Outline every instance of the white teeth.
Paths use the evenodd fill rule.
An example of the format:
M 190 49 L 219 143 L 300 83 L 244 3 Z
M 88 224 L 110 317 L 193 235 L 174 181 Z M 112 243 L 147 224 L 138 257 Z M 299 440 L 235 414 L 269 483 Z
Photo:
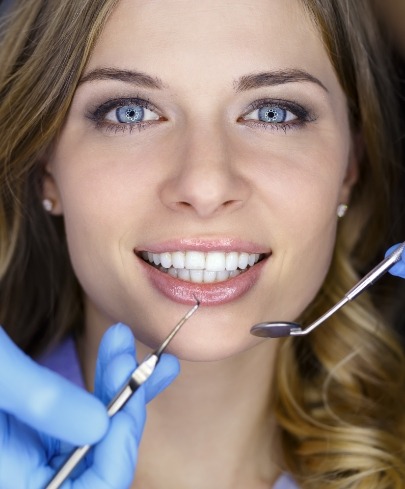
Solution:
M 225 270 L 226 258 L 225 253 L 221 252 L 209 252 L 211 253 L 207 253 L 207 254 L 205 262 L 205 266 L 204 268 L 209 271 L 218 272 L 223 271 Z
M 203 283 L 204 279 L 204 271 L 202 270 L 190 270 L 190 281 L 196 283 Z
M 205 260 L 205 255 L 203 252 L 193 251 L 187 251 L 185 254 L 185 268 L 189 269 L 198 270 L 202 270 L 206 267 L 205 263 L 206 259 Z
M 178 278 L 185 281 L 190 281 L 190 271 L 187 269 L 178 269 Z
M 178 274 L 178 269 L 171 267 L 170 269 L 169 267 L 168 274 L 171 276 L 175 278 L 177 278 Z
M 230 272 L 225 270 L 224 271 L 220 271 L 216 272 L 216 281 L 224 281 L 228 279 L 229 278 Z
M 237 270 L 238 266 L 238 253 L 236 252 L 231 252 L 226 255 L 225 266 L 226 270 L 231 271 L 233 271 Z
M 172 253 L 172 265 L 173 267 L 178 269 L 185 268 L 185 253 L 181 252 L 176 252 Z
M 248 253 L 241 253 L 239 254 L 238 263 L 238 268 L 242 270 L 244 270 L 248 265 L 249 257 Z
M 211 283 L 215 282 L 216 278 L 216 273 L 217 272 L 213 271 L 204 270 L 203 273 L 204 273 L 203 277 L 204 279 L 204 283 Z
M 143 259 L 154 265 L 161 271 L 181 280 L 190 281 L 194 283 L 211 283 L 224 281 L 237 276 L 247 268 L 252 266 L 259 261 L 261 254 L 251 254 L 244 252 L 231 252 L 227 253 L 218 251 L 205 253 L 198 251 L 187 251 L 165 252 L 157 254 L 143 251 L 141 255 Z
M 172 254 L 168 252 L 160 254 L 160 260 L 162 267 L 169 269 L 171 267 L 172 263 Z

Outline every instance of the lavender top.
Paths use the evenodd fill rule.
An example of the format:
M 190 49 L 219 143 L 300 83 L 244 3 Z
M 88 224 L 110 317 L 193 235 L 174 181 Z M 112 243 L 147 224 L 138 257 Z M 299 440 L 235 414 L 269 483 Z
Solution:
M 74 340 L 70 337 L 69 337 L 53 350 L 41 356 L 37 361 L 40 364 L 56 372 L 80 387 L 85 388 L 85 385 Z M 293 479 L 287 474 L 283 474 L 276 482 L 272 489 L 299 489 Z

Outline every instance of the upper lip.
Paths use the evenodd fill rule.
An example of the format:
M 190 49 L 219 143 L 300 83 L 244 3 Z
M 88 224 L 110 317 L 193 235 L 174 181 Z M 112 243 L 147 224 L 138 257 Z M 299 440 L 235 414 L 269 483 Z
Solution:
M 204 252 L 215 251 L 231 252 L 232 251 L 263 254 L 267 254 L 272 251 L 268 248 L 251 241 L 234 238 L 223 238 L 185 238 L 168 240 L 157 243 L 146 244 L 136 248 L 134 252 L 139 253 L 143 251 L 148 251 L 152 253 L 159 253 L 181 251 L 200 251 Z

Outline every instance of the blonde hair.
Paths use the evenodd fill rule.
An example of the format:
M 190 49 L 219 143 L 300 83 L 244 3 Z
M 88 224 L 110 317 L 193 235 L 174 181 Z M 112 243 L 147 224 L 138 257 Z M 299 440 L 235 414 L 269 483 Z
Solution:
M 66 2 L 49 2 L 45 0 L 20 0 L 1 21 L 0 75 L 0 321 L 19 345 L 31 354 L 36 354 L 68 333 L 78 332 L 82 326 L 81 292 L 69 263 L 62 219 L 48 216 L 41 207 L 42 162 L 63 124 L 81 74 L 101 30 L 117 0 L 70 0 Z M 280 346 L 273 404 L 280 428 L 285 468 L 293 474 L 304 489 L 403 489 L 405 482 L 404 428 L 405 363 L 403 350 L 389 325 L 389 312 L 402 309 L 391 302 L 385 311 L 379 298 L 389 297 L 390 291 L 379 290 L 375 296 L 364 296 L 343 310 L 307 338 L 286 339 Z M 396 129 L 392 91 L 386 56 L 367 0 L 302 0 L 308 14 L 319 30 L 347 98 L 353 133 L 360 133 L 364 144 L 359 181 L 353 193 L 348 214 L 339 225 L 333 261 L 326 280 L 316 299 L 303 314 L 301 320 L 308 322 L 331 306 L 380 258 L 388 243 L 398 241 L 399 225 L 397 191 Z M 396 226 L 388 229 L 388 222 L 394 222 Z
M 366 295 L 347 306 L 307 337 L 286 339 L 281 346 L 278 355 L 273 404 L 280 428 L 286 470 L 294 474 L 303 489 L 399 489 L 405 487 L 405 359 L 401 342 L 389 326 L 389 314 L 380 312 L 385 304 L 377 299 L 385 294 L 380 290 L 374 296 Z M 349 212 L 339 226 L 333 260 L 327 277 L 316 299 L 302 316 L 301 320 L 308 323 L 332 307 L 373 263 L 384 238 L 395 241 L 388 223 L 398 218 L 399 202 L 391 197 L 398 179 L 396 172 L 396 144 L 399 140 L 395 115 L 395 93 L 390 81 L 389 67 L 370 5 L 364 1 L 349 2 L 341 1 L 304 0 L 307 11 L 321 32 L 324 43 L 347 97 L 353 132 L 361 131 L 364 145 L 360 179 L 351 199 Z
M 105 21 L 117 0 L 52 2 L 40 0 L 19 0 L 1 20 L 0 30 L 3 34 L 0 53 L 0 104 L 0 184 L 1 192 L 0 215 L 0 278 L 1 282 L 0 319 L 16 342 L 28 352 L 34 354 L 55 343 L 69 331 L 80 328 L 82 313 L 80 289 L 70 266 L 62 220 L 47 216 L 41 205 L 42 158 L 56 137 L 64 121 L 82 72 Z

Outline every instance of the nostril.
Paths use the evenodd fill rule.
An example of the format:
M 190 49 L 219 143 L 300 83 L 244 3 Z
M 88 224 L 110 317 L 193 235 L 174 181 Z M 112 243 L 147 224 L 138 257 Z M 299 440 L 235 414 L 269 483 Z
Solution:
M 175 210 L 179 210 L 179 211 L 190 208 L 193 206 L 188 202 L 184 201 L 180 201 L 178 202 L 173 202 L 170 207 Z
M 228 207 L 237 203 L 241 201 L 233 200 L 229 200 L 223 203 L 224 208 L 225 207 Z

